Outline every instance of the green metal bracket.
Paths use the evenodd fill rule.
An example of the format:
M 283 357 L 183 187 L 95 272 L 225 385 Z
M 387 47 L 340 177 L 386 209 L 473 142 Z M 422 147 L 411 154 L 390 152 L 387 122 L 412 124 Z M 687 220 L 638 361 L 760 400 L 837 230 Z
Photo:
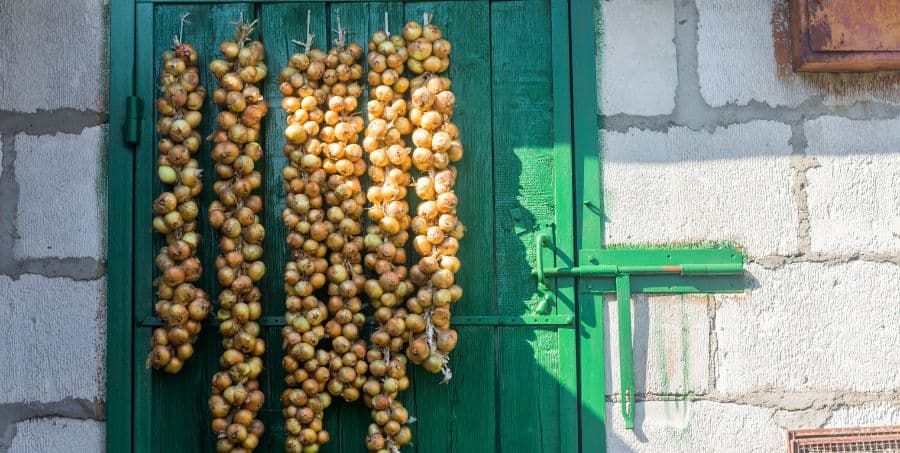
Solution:
M 735 248 L 679 249 L 584 249 L 580 254 L 582 261 L 590 264 L 572 267 L 547 267 L 543 255 L 544 248 L 554 247 L 548 235 L 537 234 L 535 244 L 536 265 L 533 274 L 537 277 L 539 290 L 550 291 L 549 277 L 574 277 L 593 280 L 588 292 L 599 293 L 615 293 L 617 306 L 617 321 L 619 332 L 620 390 L 622 402 L 622 413 L 627 429 L 633 429 L 635 394 L 633 368 L 631 293 L 701 293 L 734 292 L 743 290 L 744 254 Z
M 538 286 L 536 295 L 538 302 L 534 309 L 535 313 L 541 314 L 545 314 L 549 312 L 551 308 L 550 304 L 552 300 L 551 289 L 547 280 L 543 274 L 544 253 L 545 245 L 552 245 L 551 235 L 548 232 L 542 231 L 535 234 L 535 248 L 537 265 L 535 270 L 539 273 L 538 280 Z
M 128 96 L 126 99 L 124 131 L 123 132 L 125 142 L 129 144 L 137 144 L 140 140 L 141 123 L 142 119 L 143 103 L 141 98 L 137 96 Z
M 635 392 L 633 370 L 632 326 L 631 321 L 631 297 L 630 274 L 624 273 L 615 276 L 619 335 L 620 388 L 620 395 L 622 400 L 621 407 L 626 429 L 634 429 L 634 396 Z

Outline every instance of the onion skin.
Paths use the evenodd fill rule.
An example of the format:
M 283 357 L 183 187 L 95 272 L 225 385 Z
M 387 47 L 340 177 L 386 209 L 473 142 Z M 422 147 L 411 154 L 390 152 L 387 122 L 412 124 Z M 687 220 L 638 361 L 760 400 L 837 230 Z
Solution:
M 367 192 L 369 205 L 368 214 L 371 224 L 366 230 L 363 244 L 366 254 L 363 261 L 374 274 L 362 288 L 375 310 L 376 330 L 371 336 L 365 360 L 370 370 L 363 389 L 365 403 L 373 410 L 373 421 L 365 444 L 370 451 L 378 451 L 402 447 L 410 442 L 411 432 L 407 424 L 406 410 L 398 400 L 399 392 L 408 388 L 407 358 L 403 353 L 405 344 L 410 340 L 411 331 L 406 320 L 408 311 L 403 302 L 416 293 L 406 262 L 411 216 L 406 197 L 412 182 L 410 168 L 413 164 L 413 152 L 408 143 L 412 128 L 407 117 L 411 108 L 404 97 L 410 87 L 410 81 L 399 74 L 409 55 L 405 41 L 399 34 L 387 40 L 387 33 L 379 31 L 373 35 L 368 47 L 370 100 L 366 108 L 369 120 L 362 146 L 369 156 L 369 175 L 372 185 Z M 414 22 L 403 31 L 415 41 L 423 31 Z M 431 53 L 430 41 L 415 49 L 418 54 Z
M 285 267 L 286 325 L 282 331 L 286 388 L 281 396 L 286 430 L 285 450 L 289 452 L 307 451 L 325 444 L 331 438 L 323 426 L 324 411 L 335 396 L 351 402 L 360 397 L 368 367 L 365 361 L 366 345 L 358 336 L 365 319 L 360 298 L 365 283 L 362 264 L 364 245 L 361 218 L 366 200 L 359 177 L 366 172 L 358 137 L 364 125 L 354 115 L 363 88 L 357 83 L 364 73 L 358 61 L 363 51 L 356 43 L 323 52 L 317 49 L 292 55 L 280 76 L 281 105 L 287 114 L 284 153 L 288 161 L 282 172 L 286 190 L 286 199 L 282 219 L 288 232 L 287 241 L 292 253 Z M 331 340 L 331 349 L 318 346 L 323 337 Z
M 415 282 L 421 286 L 415 298 L 406 303 L 410 312 L 423 316 L 425 328 L 417 332 L 406 351 L 409 359 L 432 373 L 443 373 L 445 381 L 452 376 L 448 366 L 449 354 L 457 345 L 457 332 L 450 327 L 450 307 L 462 297 L 462 288 L 455 283 L 455 274 L 459 271 L 460 263 L 456 256 L 465 228 L 457 216 L 459 200 L 454 190 L 458 171 L 453 164 L 462 158 L 462 145 L 458 139 L 459 131 L 452 118 L 456 104 L 456 97 L 450 89 L 450 79 L 436 75 L 447 70 L 452 46 L 449 40 L 443 39 L 440 28 L 431 23 L 422 28 L 421 36 L 407 44 L 411 57 L 407 64 L 408 69 L 414 73 L 426 72 L 431 75 L 416 77 L 410 82 L 413 89 L 411 100 L 415 109 L 409 116 L 414 127 L 413 138 L 417 145 L 415 167 L 422 172 L 415 183 L 415 193 L 420 202 L 416 209 L 417 216 L 412 220 L 414 249 L 419 256 L 419 262 L 410 269 Z M 418 24 L 406 26 L 414 31 L 419 29 Z M 432 52 L 423 52 L 427 46 Z
M 167 245 L 160 249 L 155 261 L 161 275 L 155 282 L 159 299 L 155 306 L 155 313 L 163 322 L 162 326 L 155 329 L 151 338 L 151 349 L 147 361 L 147 366 L 172 374 L 179 373 L 185 363 L 194 353 L 193 344 L 199 335 L 201 322 L 207 317 L 210 305 L 206 293 L 196 286 L 202 271 L 197 255 L 200 237 L 193 229 L 198 212 L 196 196 L 203 189 L 197 162 L 194 158 L 201 138 L 195 128 L 202 120 L 201 110 L 207 90 L 199 84 L 196 50 L 189 44 L 176 42 L 173 50 L 164 52 L 162 56 L 163 73 L 159 75 L 162 94 L 156 104 L 159 115 L 158 132 L 161 136 L 157 144 L 159 155 L 157 175 L 162 183 L 169 187 L 157 197 L 152 206 L 154 214 L 153 227 L 156 232 L 164 235 Z
M 218 230 L 220 254 L 215 263 L 218 280 L 222 286 L 217 314 L 224 352 L 220 357 L 221 372 L 213 377 L 209 403 L 214 419 L 212 427 L 218 438 L 217 451 L 254 451 L 265 428 L 257 416 L 266 397 L 260 389 L 259 375 L 263 370 L 262 359 L 266 346 L 260 335 L 259 319 L 262 313 L 261 290 L 256 286 L 266 273 L 260 245 L 266 233 L 260 221 L 263 206 L 261 197 L 253 193 L 261 184 L 261 174 L 253 168 L 264 152 L 257 141 L 261 120 L 268 110 L 260 94 L 260 86 L 267 71 L 263 63 L 265 52 L 262 42 L 240 39 L 221 43 L 222 60 L 213 60 L 208 67 L 220 84 L 214 98 L 220 110 L 217 120 L 218 129 L 210 138 L 216 143 L 212 150 L 218 179 L 212 187 L 219 199 L 211 203 L 208 210 L 210 224 Z M 241 22 L 237 26 L 236 36 L 247 38 L 253 30 L 251 25 Z

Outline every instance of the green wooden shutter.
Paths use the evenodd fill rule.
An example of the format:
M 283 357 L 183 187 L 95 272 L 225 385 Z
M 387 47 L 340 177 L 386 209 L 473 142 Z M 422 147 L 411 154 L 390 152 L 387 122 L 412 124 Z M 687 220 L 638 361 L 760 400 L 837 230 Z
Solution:
M 575 266 L 569 22 L 569 3 L 560 0 L 456 1 L 240 2 L 113 0 L 111 123 L 125 116 L 115 106 L 131 93 L 143 100 L 141 139 L 133 149 L 126 144 L 120 130 L 110 130 L 110 271 L 109 451 L 214 451 L 206 402 L 210 377 L 218 370 L 219 336 L 214 326 L 206 324 L 195 355 L 177 377 L 152 372 L 143 365 L 151 330 L 159 322 L 152 318 L 154 258 L 160 239 L 150 231 L 150 203 L 160 189 L 155 177 L 155 98 L 160 53 L 170 46 L 182 12 L 192 12 L 182 38 L 200 50 L 202 82 L 209 90 L 216 86 L 205 65 L 218 55 L 218 42 L 231 37 L 232 22 L 241 16 L 261 19 L 257 34 L 265 44 L 270 72 L 265 94 L 272 107 L 264 124 L 264 184 L 267 276 L 263 283 L 267 352 L 264 390 L 268 400 L 262 415 L 268 430 L 259 451 L 280 451 L 284 435 L 278 397 L 282 386 L 280 324 L 283 312 L 282 273 L 286 252 L 279 214 L 284 205 L 280 171 L 286 160 L 281 153 L 283 120 L 275 76 L 295 47 L 290 42 L 306 32 L 306 10 L 311 10 L 317 47 L 327 47 L 338 11 L 353 40 L 365 44 L 372 31 L 382 28 L 384 12 L 388 13 L 392 29 L 399 31 L 404 22 L 430 12 L 453 44 L 451 73 L 458 106 L 457 117 L 466 151 L 459 176 L 460 216 L 469 229 L 459 254 L 464 266 L 458 277 L 466 293 L 453 315 L 461 340 L 450 357 L 455 379 L 442 385 L 437 376 L 415 369 L 412 389 L 404 396 L 416 420 L 413 452 L 523 452 L 578 451 L 579 416 L 576 361 L 575 296 L 571 278 L 558 278 L 545 312 L 536 312 L 543 307 L 532 272 L 535 261 L 535 236 L 542 232 L 552 237 L 556 252 L 546 251 L 544 258 L 557 266 Z M 370 417 L 361 404 L 350 406 L 341 402 L 330 408 L 326 423 L 333 439 L 324 451 L 364 452 L 363 438 Z M 217 253 L 215 234 L 203 221 L 204 288 L 217 294 L 212 262 Z M 204 133 L 212 132 L 216 108 L 210 101 L 204 109 Z M 201 205 L 208 206 L 213 172 L 208 172 Z M 208 144 L 199 155 L 204 168 L 212 168 Z M 602 396 L 602 361 L 599 384 Z

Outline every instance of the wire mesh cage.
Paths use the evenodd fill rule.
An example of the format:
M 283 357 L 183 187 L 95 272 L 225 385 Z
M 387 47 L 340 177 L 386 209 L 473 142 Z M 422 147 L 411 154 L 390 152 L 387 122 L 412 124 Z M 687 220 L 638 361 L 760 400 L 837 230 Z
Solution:
M 883 427 L 848 428 L 828 429 L 805 429 L 788 431 L 788 453 L 830 453 L 853 452 L 882 453 L 900 453 L 900 426 L 887 426 Z

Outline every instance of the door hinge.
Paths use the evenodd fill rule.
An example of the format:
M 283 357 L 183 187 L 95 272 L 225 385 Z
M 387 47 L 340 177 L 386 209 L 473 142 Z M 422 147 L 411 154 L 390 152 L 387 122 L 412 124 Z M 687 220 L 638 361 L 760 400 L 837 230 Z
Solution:
M 135 145 L 140 142 L 140 136 L 143 108 L 143 102 L 141 98 L 137 96 L 129 96 L 126 98 L 125 115 L 125 121 L 123 134 L 125 142 L 129 144 Z

